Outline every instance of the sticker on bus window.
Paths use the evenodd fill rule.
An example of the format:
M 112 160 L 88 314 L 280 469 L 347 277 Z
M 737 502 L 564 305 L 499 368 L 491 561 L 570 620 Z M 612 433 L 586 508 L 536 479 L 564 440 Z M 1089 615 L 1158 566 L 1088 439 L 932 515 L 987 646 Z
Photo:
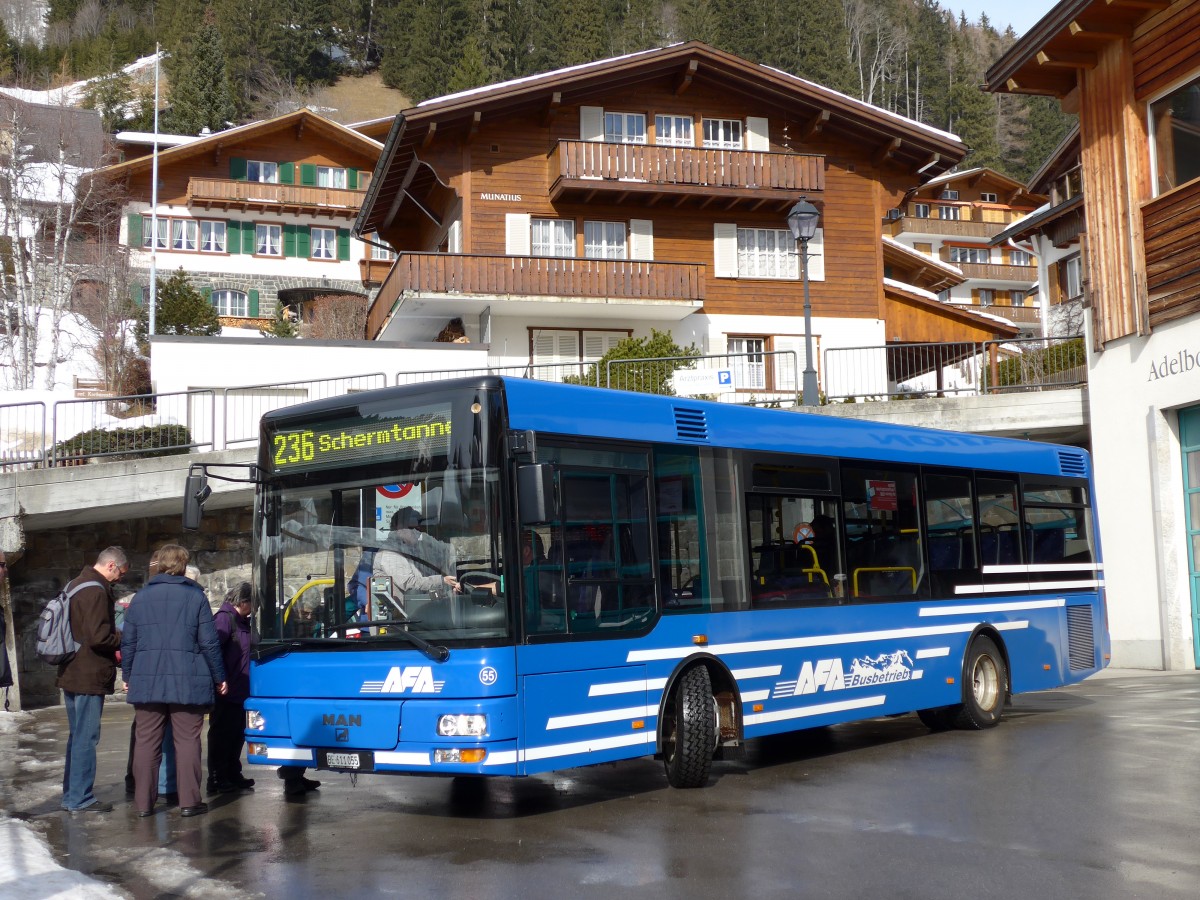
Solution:
M 868 508 L 872 510 L 885 511 L 898 511 L 897 486 L 895 481 L 886 481 L 868 480 L 867 487 Z

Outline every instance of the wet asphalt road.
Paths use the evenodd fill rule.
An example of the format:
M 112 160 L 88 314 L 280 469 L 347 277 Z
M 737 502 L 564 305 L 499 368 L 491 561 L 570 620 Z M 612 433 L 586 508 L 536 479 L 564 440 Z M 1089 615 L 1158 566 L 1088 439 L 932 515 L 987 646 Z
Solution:
M 1200 673 L 1106 673 L 1079 686 L 1017 697 L 999 727 L 987 732 L 931 734 L 911 715 L 751 742 L 743 761 L 717 763 L 708 788 L 684 792 L 667 788 L 660 763 L 649 759 L 518 780 L 452 780 L 364 775 L 354 787 L 347 776 L 321 773 L 322 789 L 303 798 L 285 798 L 272 769 L 249 768 L 258 783 L 255 793 L 210 798 L 210 814 L 185 820 L 174 809 L 140 820 L 122 792 L 130 708 L 114 700 L 105 708 L 97 794 L 118 804 L 113 814 L 70 817 L 58 811 L 66 717 L 61 708 L 40 711 L 17 735 L 0 736 L 0 804 L 44 833 L 63 864 L 119 886 L 135 898 L 309 898 L 376 897 L 546 900 L 559 897 L 818 898 L 1151 898 L 1165 900 L 1200 897 Z

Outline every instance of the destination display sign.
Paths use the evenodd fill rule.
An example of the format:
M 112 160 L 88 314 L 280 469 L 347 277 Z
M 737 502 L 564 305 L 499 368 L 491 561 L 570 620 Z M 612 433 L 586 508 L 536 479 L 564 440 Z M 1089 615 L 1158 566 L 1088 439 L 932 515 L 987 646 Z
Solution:
M 275 473 L 298 472 L 315 469 L 444 455 L 449 451 L 451 432 L 451 407 L 446 405 L 429 407 L 401 416 L 382 416 L 282 428 L 268 432 L 270 468 Z

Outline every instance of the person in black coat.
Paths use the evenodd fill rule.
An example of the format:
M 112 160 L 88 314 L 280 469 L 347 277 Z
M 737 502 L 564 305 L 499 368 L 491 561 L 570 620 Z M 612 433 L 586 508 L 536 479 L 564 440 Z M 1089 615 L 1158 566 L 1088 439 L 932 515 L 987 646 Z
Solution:
M 170 543 L 158 549 L 159 574 L 149 581 L 126 612 L 121 643 L 121 665 L 127 688 L 127 701 L 135 707 L 135 746 L 134 757 L 135 803 L 140 817 L 152 815 L 157 797 L 164 728 L 169 717 L 174 736 L 178 793 L 182 816 L 188 817 L 208 812 L 201 798 L 201 736 L 204 714 L 214 701 L 214 692 L 224 695 L 227 691 L 226 676 L 217 633 L 207 598 L 198 584 L 184 575 L 189 558 L 187 549 Z

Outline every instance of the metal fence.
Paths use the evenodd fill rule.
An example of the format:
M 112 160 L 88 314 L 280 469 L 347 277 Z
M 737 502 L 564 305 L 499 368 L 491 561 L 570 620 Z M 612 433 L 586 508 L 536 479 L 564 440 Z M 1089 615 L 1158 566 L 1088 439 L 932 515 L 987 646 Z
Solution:
M 360 375 L 149 395 L 8 404 L 0 404 L 0 471 L 78 464 L 91 459 L 131 457 L 255 445 L 262 414 L 297 403 L 383 387 L 389 383 L 383 372 Z M 904 397 L 959 396 L 1057 389 L 1086 384 L 1087 372 L 1083 338 L 1071 338 L 858 347 L 826 350 L 821 377 L 826 399 L 878 399 Z M 788 406 L 799 404 L 799 353 L 790 350 L 665 358 L 538 364 L 396 373 L 395 385 L 426 383 L 464 376 L 498 375 L 556 382 L 571 377 L 582 383 L 619 390 L 667 392 L 743 404 Z
M 890 398 L 964 396 L 1067 388 L 1087 384 L 1086 353 L 1081 335 L 1067 338 L 947 343 L 921 343 L 825 350 L 823 372 L 825 398 L 858 400 Z

